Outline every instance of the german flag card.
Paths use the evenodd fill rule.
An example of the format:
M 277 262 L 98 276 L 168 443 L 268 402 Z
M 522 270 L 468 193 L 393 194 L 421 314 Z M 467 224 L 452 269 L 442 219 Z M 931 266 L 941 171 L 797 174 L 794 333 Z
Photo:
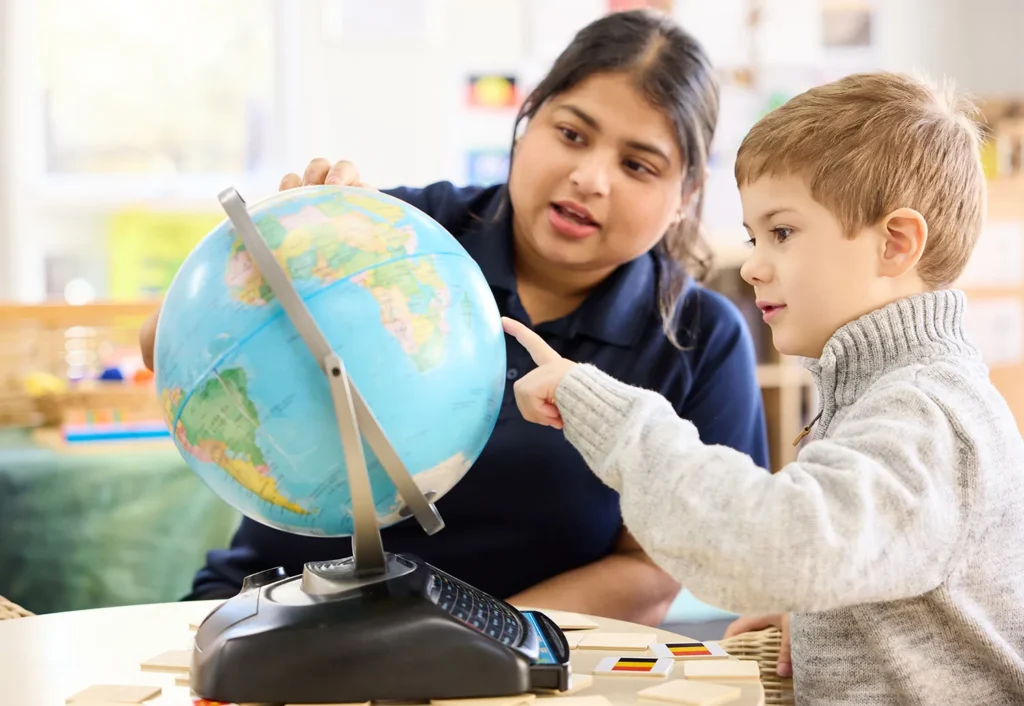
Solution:
M 643 657 L 606 657 L 593 670 L 593 675 L 629 676 L 666 677 L 671 671 L 674 663 L 672 659 Z
M 671 659 L 678 661 L 696 659 L 719 659 L 728 658 L 729 654 L 716 642 L 680 642 L 676 643 L 670 643 L 652 644 L 649 649 L 657 657 Z

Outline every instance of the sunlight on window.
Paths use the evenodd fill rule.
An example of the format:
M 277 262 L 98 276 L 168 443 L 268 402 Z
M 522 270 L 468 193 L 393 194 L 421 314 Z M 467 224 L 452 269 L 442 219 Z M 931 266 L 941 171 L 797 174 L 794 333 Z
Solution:
M 247 173 L 259 170 L 268 161 L 275 78 L 273 0 L 38 0 L 36 24 L 42 82 L 39 97 L 45 122 L 46 162 L 48 173 L 99 174 L 166 174 Z

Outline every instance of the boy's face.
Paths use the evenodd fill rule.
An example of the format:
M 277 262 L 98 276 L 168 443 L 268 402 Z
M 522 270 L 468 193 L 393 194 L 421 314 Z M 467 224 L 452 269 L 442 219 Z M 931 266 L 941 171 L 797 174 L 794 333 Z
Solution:
M 741 188 L 740 193 L 745 227 L 754 243 L 751 255 L 741 268 L 741 275 L 755 290 L 758 305 L 772 330 L 774 344 L 779 353 L 818 358 L 826 342 L 837 329 L 876 308 L 884 296 L 879 288 L 879 262 L 885 248 L 885 238 L 872 229 L 866 229 L 852 238 L 846 237 L 840 223 L 828 209 L 814 200 L 804 180 L 796 176 L 765 176 Z

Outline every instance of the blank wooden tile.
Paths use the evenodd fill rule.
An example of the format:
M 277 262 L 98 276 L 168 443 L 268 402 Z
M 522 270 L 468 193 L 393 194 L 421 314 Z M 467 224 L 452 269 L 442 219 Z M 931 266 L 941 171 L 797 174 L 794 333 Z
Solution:
M 688 680 L 673 680 L 668 682 L 641 690 L 637 694 L 638 698 L 679 704 L 683 706 L 723 706 L 738 699 L 742 695 L 742 691 L 739 687 L 721 685 Z
M 563 611 L 543 609 L 538 610 L 548 616 L 561 630 L 585 630 L 599 628 L 598 624 L 587 616 L 577 613 Z
M 602 695 L 590 695 L 586 696 L 572 696 L 554 697 L 556 700 L 545 700 L 545 702 L 551 701 L 558 706 L 612 706 L 612 702 L 606 697 Z
M 174 681 L 175 685 L 178 686 L 191 687 L 190 675 L 183 675 L 175 676 Z
M 681 662 L 684 676 L 688 679 L 760 679 L 760 671 L 758 663 L 753 660 L 719 659 L 717 660 L 702 660 Z
M 536 698 L 536 695 L 531 693 L 502 697 L 476 698 L 460 699 L 437 699 L 430 702 L 433 706 L 520 706 Z
M 140 704 L 161 694 L 163 690 L 159 687 L 140 685 L 93 685 L 67 698 L 67 703 L 77 703 L 81 704 L 99 702 L 127 704 Z
M 598 631 L 585 633 L 579 643 L 578 649 L 586 649 L 616 651 L 646 651 L 656 638 L 655 633 L 621 633 Z
M 174 673 L 186 673 L 190 672 L 192 654 L 190 650 L 171 650 L 160 654 L 147 660 L 141 664 L 141 669 L 144 671 Z
M 580 631 L 569 631 L 571 632 L 564 633 L 569 647 L 571 649 L 577 649 L 581 640 L 587 633 Z

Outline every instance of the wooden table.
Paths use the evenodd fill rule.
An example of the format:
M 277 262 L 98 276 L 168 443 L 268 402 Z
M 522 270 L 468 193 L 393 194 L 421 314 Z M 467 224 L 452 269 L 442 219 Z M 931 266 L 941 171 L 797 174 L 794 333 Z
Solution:
M 175 686 L 174 675 L 141 671 L 140 663 L 168 650 L 190 650 L 193 637 L 189 625 L 200 621 L 218 602 L 194 602 L 145 605 L 51 614 L 0 622 L 0 702 L 6 706 L 63 706 L 68 697 L 87 687 L 98 684 L 139 684 L 163 687 L 163 693 L 145 706 L 191 706 L 188 687 Z M 572 696 L 604 695 L 615 705 L 645 704 L 649 706 L 667 706 L 662 702 L 636 700 L 635 691 L 664 681 L 647 677 L 595 677 L 593 685 Z M 682 636 L 625 622 L 594 618 L 600 629 L 618 632 L 654 631 L 661 642 L 686 641 Z M 759 681 L 731 682 L 743 689 L 743 696 L 730 706 L 763 706 L 765 696 Z M 607 652 L 573 650 L 572 661 L 573 673 L 588 673 Z

